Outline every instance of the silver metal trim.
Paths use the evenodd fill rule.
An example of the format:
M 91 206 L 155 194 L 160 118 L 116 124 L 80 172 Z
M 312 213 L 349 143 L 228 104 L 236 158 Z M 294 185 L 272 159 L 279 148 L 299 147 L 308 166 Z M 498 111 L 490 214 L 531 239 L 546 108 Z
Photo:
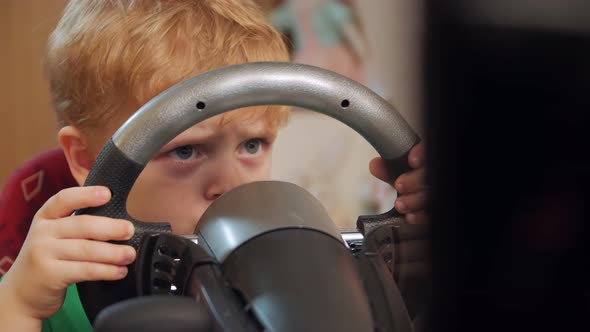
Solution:
M 198 244 L 198 236 L 193 234 L 189 234 L 191 235 L 182 235 L 182 237 L 183 237 L 190 240 L 191 241 L 196 244 Z
M 345 243 L 347 247 L 349 247 L 348 242 L 353 241 L 362 241 L 364 240 L 364 236 L 359 232 L 345 232 L 341 231 L 341 237 L 342 239 Z M 192 235 L 184 235 L 182 236 L 192 241 L 193 243 L 198 244 L 198 236 L 196 235 L 190 234 Z
M 281 62 L 259 62 L 234 65 L 213 70 L 184 81 L 168 89 L 141 107 L 113 136 L 113 142 L 127 157 L 142 165 L 146 164 L 160 148 L 185 130 L 206 119 L 225 112 L 248 106 L 263 105 L 291 105 L 316 111 L 340 120 L 355 130 L 371 144 L 383 158 L 389 159 L 399 157 L 410 150 L 415 141 L 415 133 L 402 117 L 388 102 L 366 87 L 350 79 L 330 71 L 307 65 Z M 197 102 L 204 102 L 204 108 L 198 109 Z M 349 104 L 342 107 L 343 100 L 347 100 Z
M 348 243 L 350 241 L 361 241 L 365 238 L 364 237 L 360 232 L 356 232 L 352 233 L 341 233 L 341 236 L 344 241 Z

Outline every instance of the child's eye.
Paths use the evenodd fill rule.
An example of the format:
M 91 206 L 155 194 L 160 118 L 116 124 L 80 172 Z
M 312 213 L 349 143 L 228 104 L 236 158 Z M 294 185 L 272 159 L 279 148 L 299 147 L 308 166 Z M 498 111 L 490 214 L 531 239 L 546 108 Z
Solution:
M 253 155 L 257 154 L 260 150 L 263 142 L 262 139 L 258 138 L 254 138 L 249 140 L 244 143 L 242 147 L 245 152 L 249 154 Z
M 194 146 L 190 145 L 186 145 L 177 148 L 169 152 L 169 156 L 177 160 L 188 160 L 197 156 L 198 153 Z

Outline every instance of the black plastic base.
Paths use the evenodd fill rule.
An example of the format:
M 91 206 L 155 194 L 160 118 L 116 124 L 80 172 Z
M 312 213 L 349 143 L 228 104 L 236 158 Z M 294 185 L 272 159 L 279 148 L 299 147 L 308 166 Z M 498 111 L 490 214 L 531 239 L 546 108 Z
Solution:
M 283 229 L 264 234 L 246 243 L 233 252 L 222 265 L 222 270 L 230 285 L 243 296 L 253 314 L 268 331 L 373 331 L 373 324 L 368 300 L 352 255 L 343 243 L 326 234 L 306 229 Z

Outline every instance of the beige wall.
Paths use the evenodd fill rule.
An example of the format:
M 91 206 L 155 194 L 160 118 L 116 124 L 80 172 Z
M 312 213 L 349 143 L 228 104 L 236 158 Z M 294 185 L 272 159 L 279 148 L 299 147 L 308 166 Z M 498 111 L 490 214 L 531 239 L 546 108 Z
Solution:
M 31 157 L 33 153 L 45 150 L 56 145 L 55 132 L 56 128 L 54 119 L 49 106 L 47 90 L 42 72 L 42 54 L 49 33 L 55 25 L 66 0 L 0 0 L 0 130 L 0 186 L 4 183 L 7 176 L 21 163 Z
M 359 10 L 366 29 L 372 56 L 369 66 L 369 75 L 378 78 L 386 96 L 395 107 L 418 133 L 423 134 L 421 111 L 420 78 L 421 74 L 420 69 L 421 55 L 422 13 L 421 0 L 357 0 Z

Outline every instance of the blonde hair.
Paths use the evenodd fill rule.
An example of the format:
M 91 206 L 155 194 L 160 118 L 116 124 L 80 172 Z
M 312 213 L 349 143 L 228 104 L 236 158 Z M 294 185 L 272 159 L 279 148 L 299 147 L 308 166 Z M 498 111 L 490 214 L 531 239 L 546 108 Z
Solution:
M 259 8 L 251 0 L 163 0 L 159 1 L 105 0 L 72 0 L 66 7 L 62 17 L 49 39 L 45 57 L 45 70 L 48 78 L 51 98 L 60 126 L 72 125 L 92 136 L 103 136 L 105 131 L 111 133 L 137 109 L 164 90 L 184 79 L 218 67 L 240 63 L 258 61 L 288 61 L 288 52 L 280 34 L 268 24 Z M 257 110 L 267 113 L 266 120 L 275 129 L 287 123 L 289 109 L 280 105 Z

